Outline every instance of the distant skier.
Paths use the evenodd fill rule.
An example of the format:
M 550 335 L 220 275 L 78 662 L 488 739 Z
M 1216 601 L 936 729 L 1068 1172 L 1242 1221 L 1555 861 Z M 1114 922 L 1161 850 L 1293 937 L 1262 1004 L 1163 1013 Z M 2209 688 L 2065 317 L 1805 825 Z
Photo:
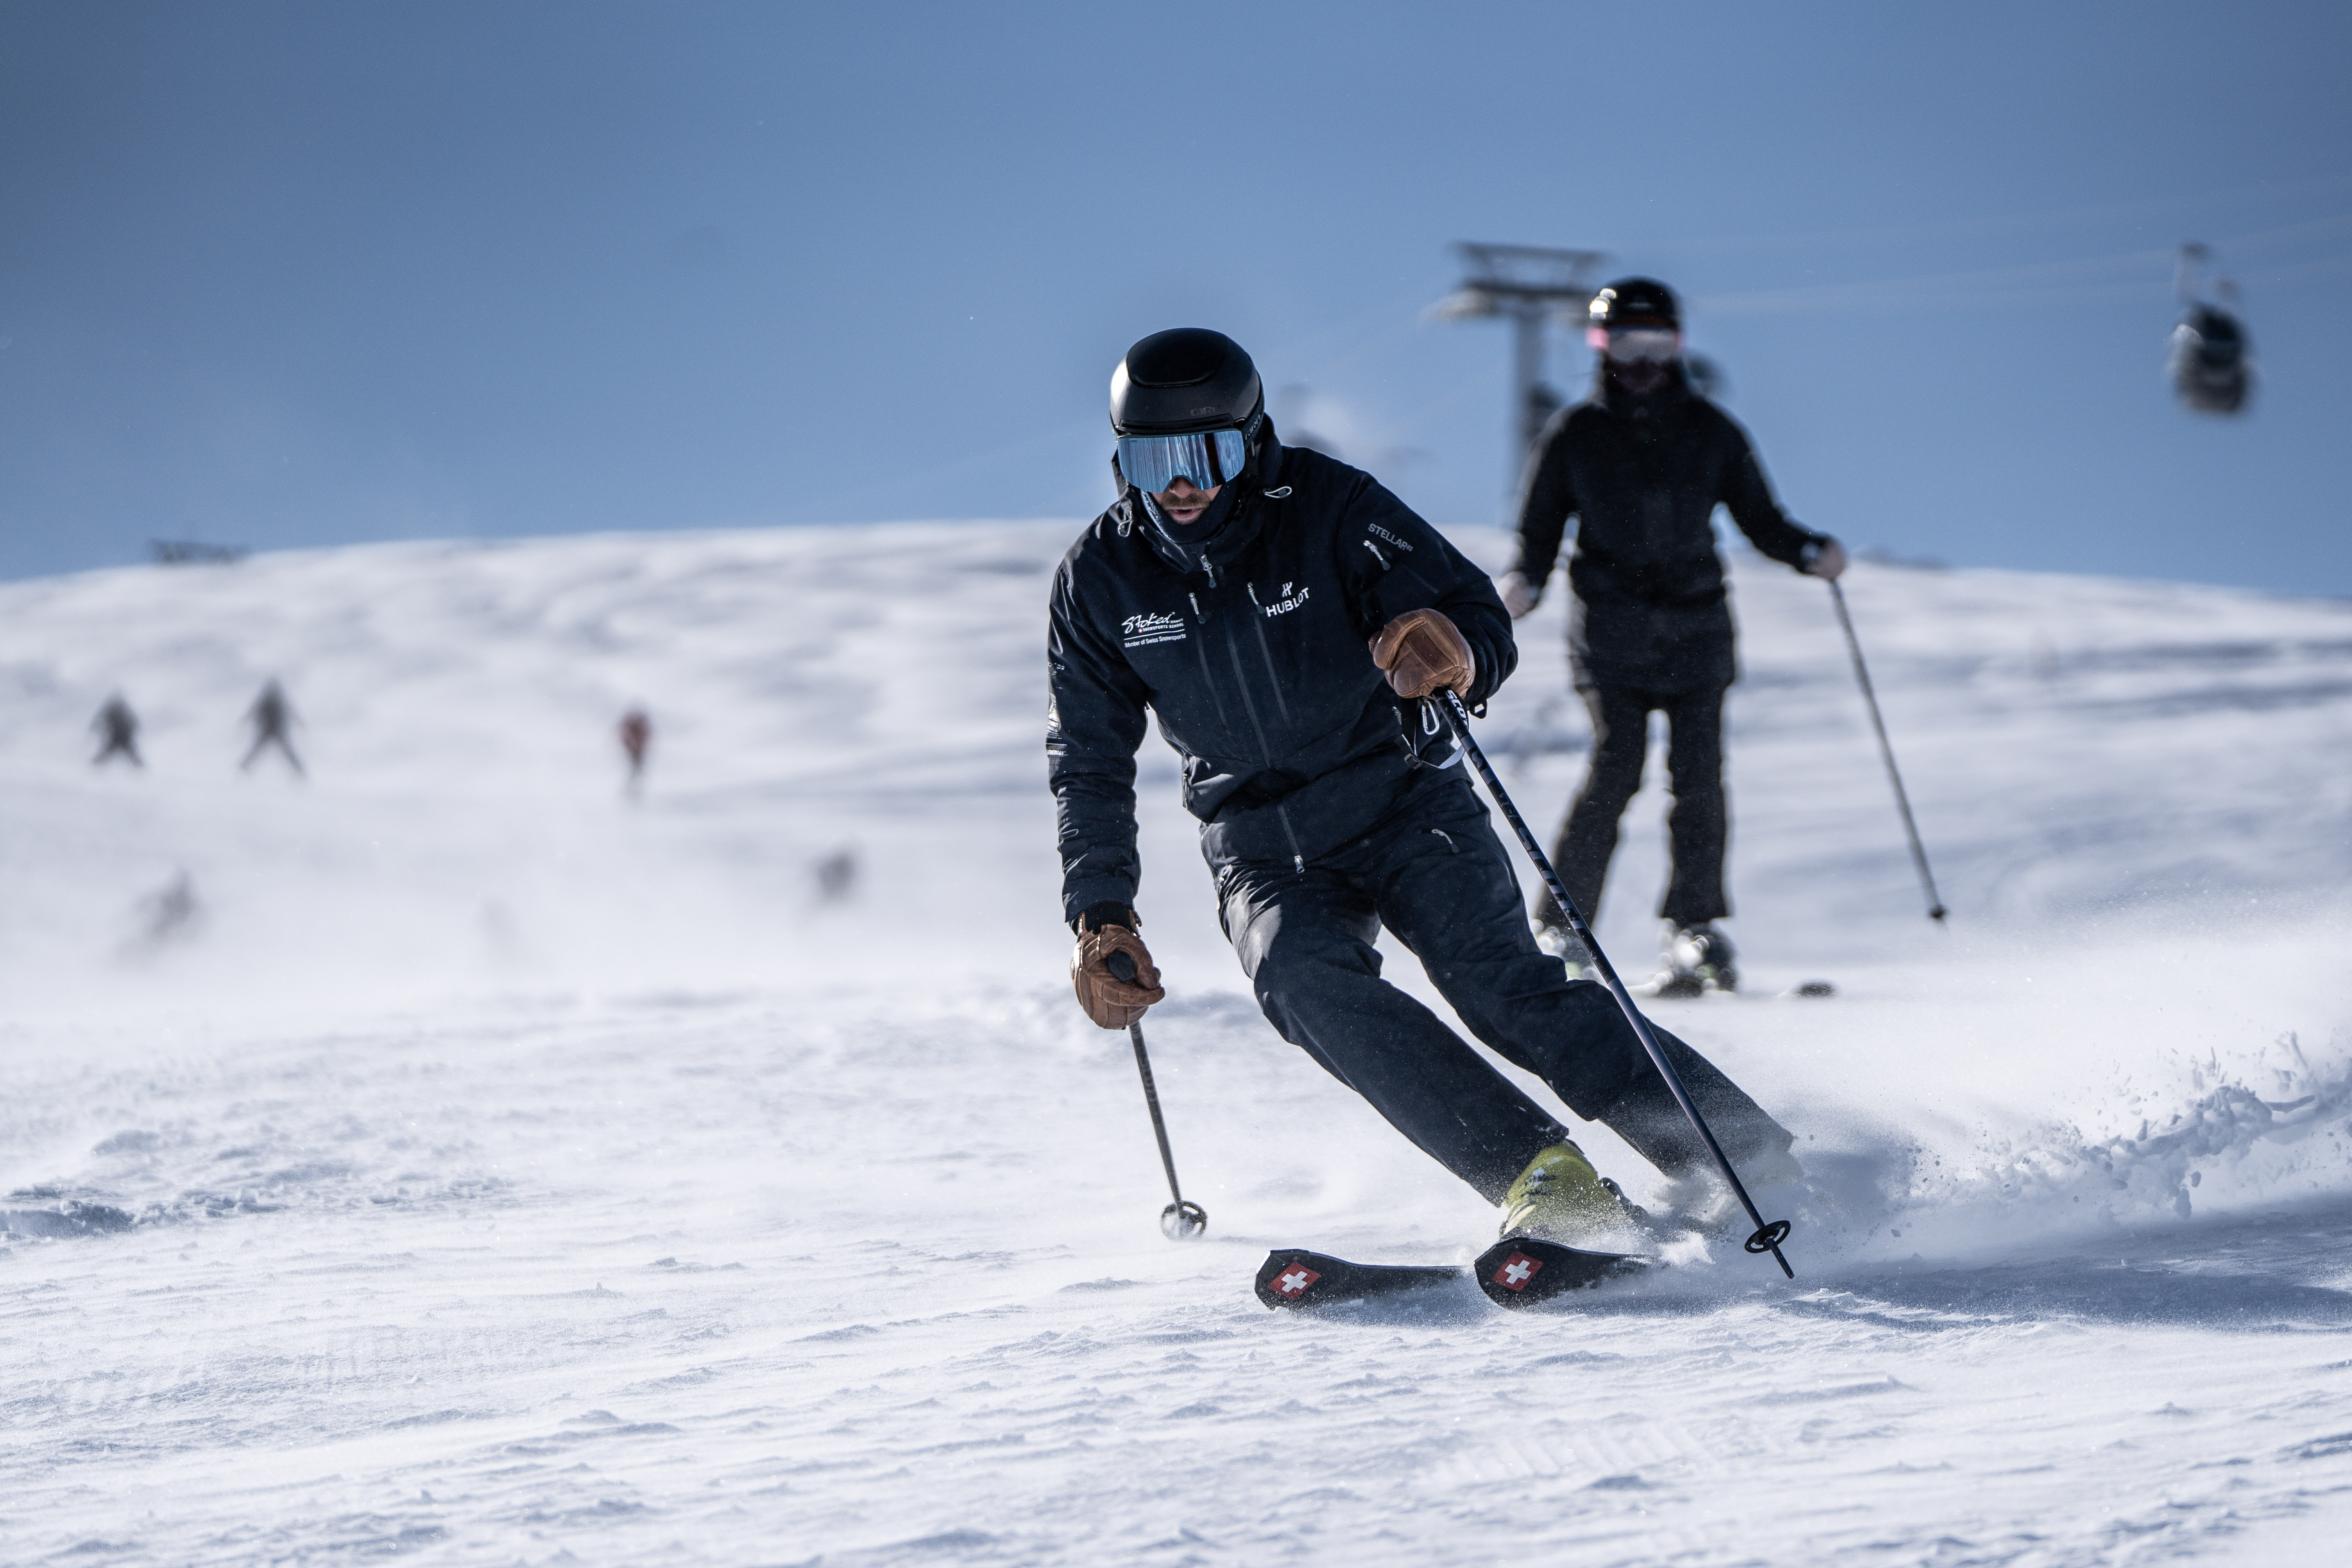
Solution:
M 267 683 L 246 717 L 254 729 L 254 741 L 240 767 L 248 772 L 266 748 L 275 744 L 299 776 L 308 776 L 302 763 L 290 743 L 289 725 L 299 721 L 278 681 L 274 678 Z
M 858 873 L 858 859 L 854 847 L 844 846 L 820 859 L 814 868 L 821 903 L 835 903 L 846 901 L 854 891 Z
M 170 883 L 139 901 L 141 929 L 135 944 L 149 950 L 159 949 L 173 942 L 184 941 L 195 935 L 202 928 L 205 911 L 187 870 L 180 869 Z
M 1515 619 L 1536 608 L 1559 553 L 1569 518 L 1580 520 L 1568 573 L 1575 599 L 1570 620 L 1571 679 L 1591 711 L 1594 739 L 1588 773 L 1561 829 L 1551 858 L 1572 901 L 1592 921 L 1626 807 L 1642 784 L 1650 712 L 1663 710 L 1669 723 L 1671 878 L 1659 910 L 1668 925 L 1662 972 L 1649 988 L 1666 996 L 1737 989 L 1734 947 L 1714 922 L 1729 915 L 1723 869 L 1728 828 L 1721 756 L 1722 701 L 1736 675 L 1733 626 L 1711 519 L 1719 503 L 1762 554 L 1832 581 L 1846 565 L 1837 540 L 1797 526 L 1780 510 L 1745 431 L 1693 387 L 1684 367 L 1678 302 L 1664 284 L 1632 277 L 1605 287 L 1590 303 L 1588 338 L 1601 356 L 1591 396 L 1555 416 L 1538 438 L 1524 488 L 1516 564 L 1498 584 Z M 1531 913 L 1541 944 L 1580 972 L 1585 957 L 1546 899 Z
M 139 719 L 120 692 L 110 695 L 92 721 L 91 729 L 99 732 L 102 742 L 101 748 L 93 759 L 93 766 L 103 765 L 117 755 L 125 756 L 131 764 L 143 770 L 144 764 L 136 744 Z
M 639 791 L 652 736 L 652 725 L 648 715 L 641 707 L 633 707 L 625 713 L 618 725 L 618 736 L 628 763 L 627 790 L 633 796 Z
M 1227 933 L 1269 1021 L 1411 1140 L 1505 1211 L 1504 1229 L 1573 1243 L 1616 1229 L 1626 1212 L 1560 1124 L 1422 1005 L 1381 979 L 1382 926 L 1411 952 L 1471 1031 L 1506 1060 L 1543 1079 L 1579 1116 L 1601 1120 L 1670 1176 L 1709 1171 L 1710 1159 L 1607 992 L 1542 953 L 1520 912 L 1517 880 L 1433 692 L 1452 688 L 1474 704 L 1490 696 L 1517 663 L 1509 622 L 1490 580 L 1371 477 L 1318 452 L 1278 444 L 1250 357 L 1221 333 L 1181 328 L 1144 338 L 1120 362 L 1110 384 L 1119 500 L 1075 542 L 1056 572 L 1050 607 L 1047 742 L 1078 1002 L 1097 1026 L 1121 1028 L 1166 994 L 1139 934 L 1134 775 L 1148 709 L 1181 760 L 1184 804 L 1198 819 Z M 1759 1183 L 1795 1174 L 1789 1133 L 1687 1045 L 1659 1034 L 1728 1154 Z M 1130 984 L 1111 964 L 1121 953 L 1134 967 Z

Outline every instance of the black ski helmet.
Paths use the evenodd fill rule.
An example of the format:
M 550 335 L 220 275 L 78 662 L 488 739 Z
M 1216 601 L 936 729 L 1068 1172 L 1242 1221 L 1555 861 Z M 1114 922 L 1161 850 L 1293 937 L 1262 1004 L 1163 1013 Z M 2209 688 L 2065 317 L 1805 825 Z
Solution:
M 1661 282 L 1642 277 L 1626 277 L 1606 286 L 1595 295 L 1589 305 L 1588 326 L 1604 330 L 1632 327 L 1661 327 L 1679 331 L 1681 328 L 1678 303 L 1672 290 Z
M 1248 354 L 1223 333 L 1201 328 L 1180 328 L 1156 332 L 1134 343 L 1115 370 L 1110 383 L 1109 418 L 1117 436 L 1171 435 L 1223 428 L 1244 428 L 1264 411 L 1261 380 Z

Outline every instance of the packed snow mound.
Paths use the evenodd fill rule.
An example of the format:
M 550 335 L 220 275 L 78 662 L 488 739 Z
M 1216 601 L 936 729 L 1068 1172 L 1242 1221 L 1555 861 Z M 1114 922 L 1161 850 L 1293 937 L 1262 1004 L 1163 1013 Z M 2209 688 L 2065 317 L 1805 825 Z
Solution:
M 1076 523 L 1015 521 L 369 547 L 0 585 L 0 1279 L 23 1283 L 16 1342 L 36 1349 L 0 1408 L 35 1440 L 5 1466 L 0 1557 L 170 1563 L 438 1549 L 451 1561 L 807 1562 L 1436 1561 L 1507 1504 L 1555 1558 L 2125 1560 L 2261 1528 L 2289 1542 L 2319 1473 L 2341 1479 L 2352 1389 L 2303 1338 L 2352 1332 L 2352 1018 L 2343 981 L 2352 828 L 2352 605 L 2189 586 L 1859 563 L 1845 585 L 1950 920 L 1931 925 L 1824 589 L 1748 554 L 1732 562 L 1745 677 L 1730 700 L 1733 931 L 1755 994 L 1654 1007 L 1799 1131 L 1810 1182 L 1765 1198 L 1796 1221 L 1793 1288 L 1729 1242 L 1680 1249 L 1676 1268 L 1557 1317 L 1495 1318 L 1474 1290 L 1324 1320 L 1266 1319 L 1247 1283 L 1267 1247 L 1307 1244 L 1376 1261 L 1468 1258 L 1495 1216 L 1267 1027 L 1224 945 L 1164 746 L 1141 757 L 1145 923 L 1171 994 L 1146 1022 L 1186 1191 L 1210 1210 L 1208 1240 L 1172 1248 L 1153 1224 L 1166 1195 L 1125 1036 L 1092 1028 L 1069 999 L 1043 753 L 1045 595 Z M 1522 808 L 1547 832 L 1580 774 L 1588 731 L 1565 681 L 1558 579 L 1480 732 Z M 1647 969 L 1664 866 L 1657 760 L 1604 895 L 1599 935 L 1624 970 Z M 290 696 L 307 777 L 247 749 L 242 717 L 270 678 Z M 92 716 L 118 690 L 139 714 L 145 768 L 93 764 Z M 1677 1198 L 1598 1127 L 1587 1147 L 1643 1202 Z M 654 723 L 647 774 L 632 792 L 614 726 L 636 704 Z M 1462 529 L 1464 547 L 1499 570 L 1507 541 Z M 157 1506 L 134 1530 L 112 1502 L 135 1486 Z M 1387 973 L 1436 1005 L 1408 953 Z M 2095 1359 L 2129 1329 L 2132 1373 Z M 1820 976 L 1835 1000 L 1773 996 Z

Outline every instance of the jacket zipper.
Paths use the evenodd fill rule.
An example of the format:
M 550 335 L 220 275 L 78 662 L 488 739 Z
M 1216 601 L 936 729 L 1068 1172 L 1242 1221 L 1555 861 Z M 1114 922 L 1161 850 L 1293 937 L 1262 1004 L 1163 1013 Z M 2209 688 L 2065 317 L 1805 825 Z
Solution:
M 1251 692 L 1249 680 L 1229 619 L 1224 626 L 1224 639 L 1239 692 L 1258 742 L 1262 765 L 1272 767 L 1271 748 Z M 1273 805 L 1293 853 L 1294 870 L 1303 876 L 1305 866 L 1303 852 L 1285 803 L 1276 800 Z M 1257 629 L 1262 654 L 1267 665 L 1270 689 L 1276 690 L 1279 703 L 1279 679 L 1273 668 L 1270 651 L 1261 626 Z M 1214 679 L 1209 675 L 1205 647 L 1201 651 L 1205 679 L 1218 708 L 1221 722 L 1225 722 L 1223 706 L 1215 697 Z M 1203 553 L 1202 564 L 1213 589 L 1219 587 L 1214 563 Z M 1255 607 L 1255 591 L 1248 593 L 1252 605 Z M 1205 621 L 1202 626 L 1202 642 L 1206 637 Z M 1193 599 L 1195 612 L 1199 613 L 1198 601 Z
M 1220 726 L 1230 732 L 1232 727 L 1229 715 L 1223 702 L 1206 648 L 1207 636 L 1206 616 L 1202 610 L 1197 597 L 1188 590 L 1187 596 L 1193 607 L 1199 624 L 1199 637 L 1194 639 L 1197 656 L 1202 667 L 1203 683 L 1215 708 Z
M 1265 607 L 1255 597 L 1254 586 L 1245 584 L 1245 590 L 1256 613 L 1251 619 L 1263 658 L 1269 673 L 1268 689 L 1273 692 L 1278 711 L 1287 723 L 1291 718 L 1282 689 L 1283 684 L 1276 669 L 1267 637 L 1264 629 Z
M 1224 640 L 1242 700 L 1257 738 L 1262 763 L 1270 768 L 1272 761 L 1271 749 L 1251 690 L 1250 678 L 1244 668 L 1238 643 L 1228 619 L 1224 630 Z M 1302 850 L 1286 805 L 1278 800 L 1272 804 L 1292 849 L 1295 870 L 1303 875 L 1305 862 Z

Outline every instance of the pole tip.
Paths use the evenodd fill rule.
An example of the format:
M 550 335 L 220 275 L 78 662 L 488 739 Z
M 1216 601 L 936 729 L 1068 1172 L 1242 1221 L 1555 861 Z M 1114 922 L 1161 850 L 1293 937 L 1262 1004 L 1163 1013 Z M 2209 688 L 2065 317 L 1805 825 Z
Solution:
M 1769 1253 L 1783 1270 L 1785 1277 L 1792 1279 L 1794 1275 L 1792 1268 L 1781 1251 L 1781 1244 L 1788 1238 L 1791 1229 L 1790 1222 L 1784 1219 L 1765 1224 L 1746 1241 L 1745 1249 L 1751 1254 L 1760 1255 Z
M 1941 922 L 1945 921 L 1948 911 L 1944 906 L 1937 904 L 1931 908 L 1928 912 L 1929 917 L 1933 921 Z

